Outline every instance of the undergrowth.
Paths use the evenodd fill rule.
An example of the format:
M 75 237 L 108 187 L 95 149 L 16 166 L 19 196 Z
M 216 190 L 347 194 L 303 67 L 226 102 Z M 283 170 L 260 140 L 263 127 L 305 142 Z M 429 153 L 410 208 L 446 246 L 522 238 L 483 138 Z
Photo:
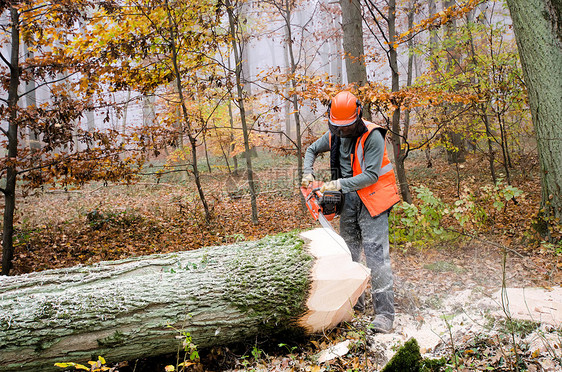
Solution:
M 414 203 L 402 202 L 396 206 L 390 216 L 390 222 L 392 233 L 390 238 L 392 243 L 407 247 L 412 246 L 422 248 L 430 246 L 440 242 L 454 239 L 468 232 L 475 235 L 479 233 L 487 232 L 490 226 L 490 221 L 494 219 L 497 213 L 506 211 L 509 203 L 523 196 L 524 192 L 516 187 L 499 182 L 494 187 L 486 185 L 476 190 L 465 187 L 460 198 L 452 203 L 445 202 L 424 185 L 411 187 L 415 193 L 416 199 Z

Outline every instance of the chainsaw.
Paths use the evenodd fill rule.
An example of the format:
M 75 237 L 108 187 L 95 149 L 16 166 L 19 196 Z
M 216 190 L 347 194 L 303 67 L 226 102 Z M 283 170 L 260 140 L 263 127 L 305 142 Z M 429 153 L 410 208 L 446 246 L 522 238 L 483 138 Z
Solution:
M 315 220 L 319 221 L 324 228 L 334 231 L 334 230 L 329 221 L 332 221 L 334 217 L 340 214 L 343 203 L 343 194 L 339 191 L 327 191 L 321 194 L 320 190 L 323 183 L 322 181 L 314 181 L 307 187 L 301 187 L 301 191 L 305 199 L 307 207 Z

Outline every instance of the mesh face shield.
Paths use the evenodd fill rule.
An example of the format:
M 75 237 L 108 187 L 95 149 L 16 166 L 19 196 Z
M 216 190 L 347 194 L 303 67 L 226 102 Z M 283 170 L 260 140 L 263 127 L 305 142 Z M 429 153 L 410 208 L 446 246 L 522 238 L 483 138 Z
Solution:
M 345 125 L 339 125 L 333 124 L 329 119 L 329 129 L 331 133 L 341 138 L 351 138 L 358 137 L 364 133 L 367 129 L 362 119 L 360 117 L 352 123 Z

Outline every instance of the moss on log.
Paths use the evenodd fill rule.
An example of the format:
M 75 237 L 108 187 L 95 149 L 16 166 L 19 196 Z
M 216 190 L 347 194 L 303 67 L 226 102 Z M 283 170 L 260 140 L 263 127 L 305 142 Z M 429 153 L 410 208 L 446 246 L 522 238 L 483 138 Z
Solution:
M 298 321 L 308 310 L 306 303 L 311 285 L 310 274 L 314 259 L 304 248 L 303 241 L 295 234 L 282 234 L 257 241 L 170 254 L 139 257 L 118 261 L 47 271 L 12 277 L 0 277 L 0 371 L 25 371 L 58 370 L 52 365 L 56 362 L 96 360 L 98 354 L 113 362 L 178 351 L 181 341 L 176 338 L 182 330 L 190 333 L 194 344 L 200 347 L 237 342 L 264 332 L 273 333 L 289 330 L 298 332 L 305 331 Z

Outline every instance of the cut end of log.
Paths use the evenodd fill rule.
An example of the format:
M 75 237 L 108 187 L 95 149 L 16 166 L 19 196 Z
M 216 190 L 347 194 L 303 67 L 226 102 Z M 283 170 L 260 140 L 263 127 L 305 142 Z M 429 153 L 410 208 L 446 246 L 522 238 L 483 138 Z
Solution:
M 315 263 L 311 271 L 312 283 L 307 304 L 309 310 L 299 321 L 299 325 L 310 333 L 317 333 L 334 327 L 342 322 L 351 320 L 353 316 L 353 308 L 361 294 L 366 290 L 370 276 L 370 270 L 362 264 L 353 261 L 349 250 L 346 244 L 340 236 L 333 232 L 323 228 L 319 228 L 302 233 L 301 236 L 307 243 L 308 252 L 315 258 Z

